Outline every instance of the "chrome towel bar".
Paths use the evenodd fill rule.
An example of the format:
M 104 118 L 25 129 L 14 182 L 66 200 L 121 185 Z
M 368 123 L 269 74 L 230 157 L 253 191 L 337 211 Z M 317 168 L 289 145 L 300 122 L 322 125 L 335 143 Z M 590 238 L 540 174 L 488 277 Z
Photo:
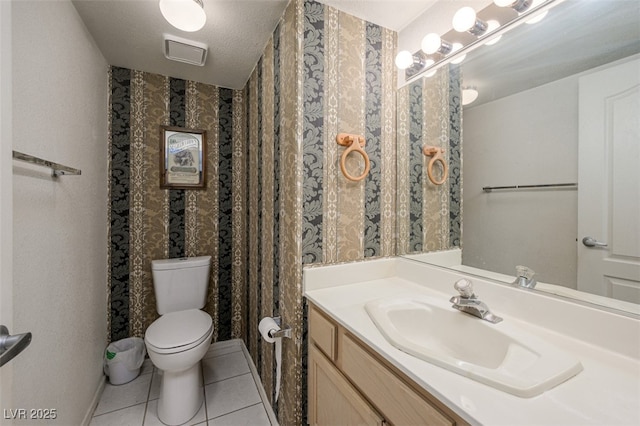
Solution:
M 57 178 L 58 177 L 65 174 L 74 175 L 81 175 L 81 170 L 73 168 L 53 162 L 39 158 L 34 156 L 22 153 L 14 150 L 13 153 L 13 159 L 29 163 L 34 164 L 52 169 L 52 176 Z

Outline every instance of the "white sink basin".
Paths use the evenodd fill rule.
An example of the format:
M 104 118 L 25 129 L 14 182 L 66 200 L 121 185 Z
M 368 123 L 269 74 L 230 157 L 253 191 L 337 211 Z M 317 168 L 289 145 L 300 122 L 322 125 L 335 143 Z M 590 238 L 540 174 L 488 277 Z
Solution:
M 493 324 L 449 307 L 443 307 L 438 301 L 425 297 L 370 301 L 365 305 L 365 309 L 384 337 L 395 347 L 414 356 L 454 372 L 520 397 L 533 397 L 567 380 L 582 371 L 583 367 L 577 359 L 537 337 L 509 324 L 508 319 L 498 324 Z

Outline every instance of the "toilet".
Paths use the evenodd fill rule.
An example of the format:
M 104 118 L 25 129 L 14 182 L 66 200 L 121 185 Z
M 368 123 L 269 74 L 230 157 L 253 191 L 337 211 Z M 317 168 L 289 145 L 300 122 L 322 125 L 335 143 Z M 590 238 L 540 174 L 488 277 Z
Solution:
M 145 344 L 151 361 L 162 373 L 160 392 L 157 411 L 158 418 L 167 425 L 180 425 L 190 420 L 199 410 L 203 402 L 202 379 L 200 363 L 210 346 L 213 333 L 213 322 L 209 314 L 201 310 L 205 305 L 207 296 L 211 259 L 210 255 L 198 257 L 152 260 L 152 272 L 157 311 L 161 316 L 148 327 L 145 334 Z

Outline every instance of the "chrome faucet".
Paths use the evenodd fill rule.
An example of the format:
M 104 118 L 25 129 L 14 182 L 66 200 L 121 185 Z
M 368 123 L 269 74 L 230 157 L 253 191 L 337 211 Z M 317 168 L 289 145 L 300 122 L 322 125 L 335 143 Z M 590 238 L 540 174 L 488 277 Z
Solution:
M 516 268 L 517 275 L 516 279 L 512 284 L 512 285 L 521 287 L 531 289 L 535 288 L 537 282 L 535 278 L 534 279 L 535 272 L 531 269 L 525 266 L 519 265 Z
M 460 296 L 455 296 L 451 297 L 450 302 L 453 304 L 452 307 L 461 311 L 475 316 L 495 324 L 501 322 L 502 318 L 495 315 L 490 311 L 487 305 L 476 297 L 473 291 L 473 286 L 471 281 L 467 279 L 460 279 L 454 284 L 454 288 L 460 293 Z

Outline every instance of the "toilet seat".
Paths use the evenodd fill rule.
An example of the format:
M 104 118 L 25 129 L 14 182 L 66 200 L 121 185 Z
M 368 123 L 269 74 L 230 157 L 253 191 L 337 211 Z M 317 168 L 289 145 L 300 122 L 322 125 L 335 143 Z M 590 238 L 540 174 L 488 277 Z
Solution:
M 206 339 L 211 337 L 213 331 L 212 318 L 206 313 L 197 309 L 192 309 L 183 311 L 171 312 L 160 317 L 149 326 L 145 334 L 145 342 L 155 353 L 173 353 L 185 351 L 198 345 Z

